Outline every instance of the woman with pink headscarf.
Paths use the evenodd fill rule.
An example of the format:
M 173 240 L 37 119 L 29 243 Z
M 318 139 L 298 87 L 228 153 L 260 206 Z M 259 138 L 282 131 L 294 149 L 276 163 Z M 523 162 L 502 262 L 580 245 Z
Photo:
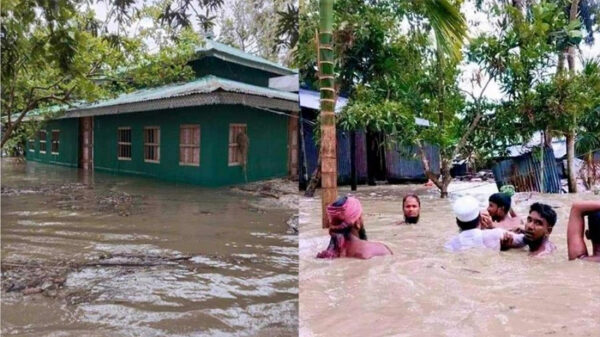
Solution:
M 316 258 L 353 257 L 355 258 L 368 259 L 374 256 L 380 256 L 392 254 L 391 250 L 383 244 L 367 241 L 366 234 L 362 217 L 362 207 L 359 201 L 354 197 L 342 197 L 327 207 L 327 215 L 330 223 L 329 232 L 331 236 L 330 244 L 326 250 L 318 254 Z

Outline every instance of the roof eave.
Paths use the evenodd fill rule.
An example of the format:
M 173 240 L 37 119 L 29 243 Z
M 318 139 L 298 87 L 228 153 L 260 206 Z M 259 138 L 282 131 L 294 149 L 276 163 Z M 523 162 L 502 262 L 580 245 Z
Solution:
M 264 63 L 257 62 L 239 57 L 229 54 L 223 52 L 218 50 L 212 49 L 206 50 L 200 50 L 196 52 L 196 57 L 192 60 L 197 60 L 203 57 L 214 57 L 227 62 L 230 62 L 257 69 L 273 73 L 280 75 L 289 75 L 296 74 L 299 72 L 297 70 L 289 69 L 282 66 L 278 66 Z

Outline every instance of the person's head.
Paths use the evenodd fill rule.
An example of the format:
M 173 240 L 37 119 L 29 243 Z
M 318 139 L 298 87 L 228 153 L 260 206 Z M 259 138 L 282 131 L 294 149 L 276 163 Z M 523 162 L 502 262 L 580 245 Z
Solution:
M 588 229 L 585 233 L 587 238 L 592 241 L 592 244 L 600 246 L 600 211 L 595 211 L 597 212 L 592 212 L 587 214 L 588 222 Z
M 453 210 L 455 214 L 457 224 L 461 231 L 463 231 L 478 228 L 480 219 L 479 203 L 476 199 L 470 196 L 465 196 L 456 200 L 453 206 Z
M 510 211 L 511 205 L 511 197 L 504 193 L 493 193 L 489 198 L 489 203 L 487 209 L 488 212 L 494 221 L 500 221 L 504 219 Z
M 407 223 L 417 223 L 419 219 L 420 213 L 420 200 L 418 196 L 414 194 L 409 194 L 404 197 L 402 201 L 404 218 Z
M 347 235 L 352 233 L 362 239 L 366 239 L 366 233 L 362 218 L 362 206 L 357 198 L 350 196 L 345 196 L 339 198 L 327 207 L 327 214 L 331 230 L 331 231 Z
M 525 228 L 525 242 L 532 243 L 540 242 L 545 239 L 550 235 L 557 220 L 557 215 L 550 205 L 539 203 L 535 203 L 531 205 Z

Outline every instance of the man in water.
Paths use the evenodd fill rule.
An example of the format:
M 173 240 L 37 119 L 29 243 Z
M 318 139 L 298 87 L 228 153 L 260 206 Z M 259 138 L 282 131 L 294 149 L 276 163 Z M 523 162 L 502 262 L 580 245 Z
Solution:
M 445 244 L 445 248 L 449 251 L 454 252 L 461 251 L 473 248 L 485 248 L 499 251 L 503 249 L 522 247 L 524 244 L 524 235 L 510 232 L 500 228 L 488 229 L 481 229 L 480 222 L 481 218 L 478 201 L 474 198 L 470 196 L 460 197 L 454 204 L 453 208 L 456 218 L 456 222 L 461 232 Z
M 569 218 L 567 233 L 568 256 L 569 260 L 579 259 L 596 262 L 600 262 L 600 201 L 575 201 L 572 206 Z M 584 218 L 587 214 L 588 228 L 585 234 L 588 239 L 592 241 L 592 255 L 589 256 L 586 244 L 584 238 L 584 232 L 585 227 Z
M 489 203 L 487 209 L 487 213 L 482 212 L 482 228 L 501 228 L 507 230 L 517 230 L 520 225 L 519 219 L 514 212 L 511 211 L 511 198 L 508 194 L 502 193 L 494 193 L 489 198 Z
M 354 257 L 355 258 L 368 259 L 374 256 L 388 255 L 392 254 L 388 247 L 380 243 L 370 242 L 366 241 L 366 235 L 362 218 L 362 207 L 358 199 L 351 197 L 342 197 L 327 207 L 327 215 L 329 219 L 330 225 L 329 231 L 331 238 L 328 248 L 324 251 L 318 254 L 316 258 Z
M 402 201 L 403 209 L 404 220 L 396 223 L 400 225 L 403 224 L 417 224 L 419 220 L 420 212 L 420 200 L 418 196 L 414 194 L 409 194 L 404 197 Z
M 535 256 L 541 256 L 552 253 L 556 248 L 554 244 L 548 240 L 557 219 L 556 212 L 548 205 L 536 202 L 530 206 L 530 210 L 524 230 L 524 243 L 529 246 L 530 255 Z

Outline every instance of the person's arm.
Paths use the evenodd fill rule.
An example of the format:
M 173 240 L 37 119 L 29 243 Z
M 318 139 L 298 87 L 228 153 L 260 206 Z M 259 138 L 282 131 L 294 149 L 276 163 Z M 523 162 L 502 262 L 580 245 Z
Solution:
M 567 229 L 567 235 L 568 255 L 569 261 L 584 256 L 588 256 L 588 253 L 584 238 L 584 219 L 583 217 L 584 213 L 592 211 L 600 210 L 600 201 L 577 201 L 573 203 L 569 217 Z

